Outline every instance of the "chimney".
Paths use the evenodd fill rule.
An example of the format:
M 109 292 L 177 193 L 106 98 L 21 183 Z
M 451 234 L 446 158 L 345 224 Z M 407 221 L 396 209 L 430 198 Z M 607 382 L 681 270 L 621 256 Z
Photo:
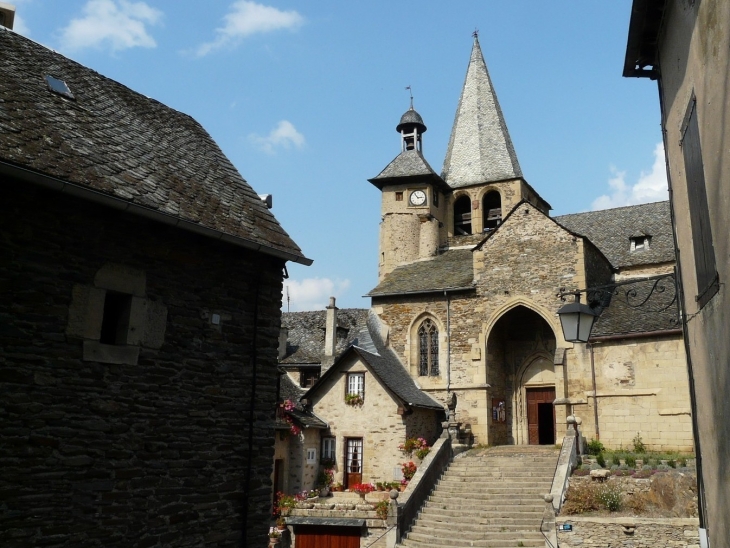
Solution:
M 288 329 L 284 327 L 281 327 L 280 330 L 278 342 L 278 360 L 282 360 L 286 355 L 288 336 Z
M 325 343 L 324 356 L 322 363 L 322 373 L 334 363 L 336 353 L 337 337 L 336 333 L 337 325 L 337 308 L 335 305 L 335 297 L 330 297 L 329 304 L 326 309 Z
M 0 25 L 12 30 L 13 28 L 15 13 L 15 6 L 5 2 L 0 2 Z

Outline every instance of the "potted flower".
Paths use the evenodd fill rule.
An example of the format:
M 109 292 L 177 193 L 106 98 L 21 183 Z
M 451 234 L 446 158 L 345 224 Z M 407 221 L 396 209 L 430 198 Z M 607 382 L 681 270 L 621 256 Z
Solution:
M 334 492 L 342 492 L 344 488 L 343 484 L 340 482 L 336 482 L 338 483 L 334 483 L 331 487 L 331 490 Z
M 363 399 L 361 395 L 357 394 L 346 394 L 345 397 L 345 402 L 347 405 L 354 406 L 361 406 L 363 403 Z
M 358 494 L 364 499 L 365 495 L 375 490 L 375 487 L 371 484 L 367 483 L 365 484 L 356 484 L 351 487 L 350 490 Z
M 404 479 L 410 481 L 414 476 L 417 470 L 417 466 L 411 461 L 410 462 L 402 464 L 402 472 Z
M 373 506 L 379 519 L 386 520 L 389 512 L 390 504 L 388 500 L 382 500 Z
M 330 486 L 332 485 L 334 477 L 334 469 L 325 469 L 320 472 L 317 478 L 317 484 L 319 487 L 319 492 L 320 496 L 329 496 Z
M 426 456 L 428 455 L 431 449 L 425 438 L 421 437 L 417 438 L 407 438 L 406 441 L 398 446 L 399 450 L 410 457 L 414 452 L 417 458 L 422 460 Z
M 376 482 L 376 489 L 379 491 L 384 491 L 384 483 L 382 482 Z
M 291 509 L 295 507 L 297 503 L 297 499 L 291 495 L 287 495 L 282 492 L 277 492 L 275 499 L 274 510 L 274 514 L 276 517 L 283 516 L 288 516 L 291 510 Z
M 281 537 L 281 532 L 273 528 L 271 528 L 269 534 L 269 546 L 273 547 L 278 545 Z
M 286 522 L 285 518 L 280 516 L 276 521 L 276 526 L 278 531 L 282 531 L 286 529 Z
M 405 491 L 409 482 L 409 480 L 404 478 L 400 481 L 399 488 L 400 491 L 403 492 Z

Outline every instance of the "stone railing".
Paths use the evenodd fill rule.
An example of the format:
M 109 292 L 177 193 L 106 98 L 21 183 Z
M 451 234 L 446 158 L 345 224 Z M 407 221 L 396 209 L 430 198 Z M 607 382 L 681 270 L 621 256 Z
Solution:
M 397 513 L 397 526 L 395 532 L 395 542 L 399 542 L 417 517 L 418 513 L 443 473 L 453 459 L 452 441 L 450 437 L 441 437 L 433 446 L 430 452 L 423 461 L 405 490 L 398 498 Z
M 699 520 L 695 518 L 649 518 L 627 517 L 572 517 L 559 518 L 557 523 L 559 548 L 604 548 L 608 546 L 630 546 L 634 548 L 677 547 L 699 547 Z M 563 530 L 566 523 L 573 530 L 569 531 Z
M 558 513 L 561 509 L 570 476 L 573 469 L 577 464 L 577 443 L 578 439 L 573 428 L 569 427 L 563 441 L 550 492 L 552 499 L 552 503 L 555 513 Z

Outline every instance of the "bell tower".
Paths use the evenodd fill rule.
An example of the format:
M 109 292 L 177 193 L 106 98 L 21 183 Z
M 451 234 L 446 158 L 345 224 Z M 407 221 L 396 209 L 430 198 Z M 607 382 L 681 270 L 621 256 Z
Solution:
M 396 130 L 401 136 L 401 152 L 381 173 L 369 181 L 382 191 L 382 197 L 379 254 L 379 280 L 399 266 L 435 256 L 441 244 L 445 243 L 446 233 L 443 222 L 446 211 L 446 196 L 451 190 L 443 180 L 431 167 L 422 155 L 423 136 L 427 128 L 418 112 L 414 110 L 411 98 L 411 106 L 402 116 Z

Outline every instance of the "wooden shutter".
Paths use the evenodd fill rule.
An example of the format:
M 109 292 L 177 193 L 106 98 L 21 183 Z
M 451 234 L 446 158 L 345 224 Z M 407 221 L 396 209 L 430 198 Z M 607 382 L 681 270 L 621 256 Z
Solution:
M 717 275 L 705 181 L 695 97 L 692 98 L 685 120 L 683 137 L 681 142 L 685 166 L 689 208 L 697 283 L 697 298 L 700 308 L 718 291 Z

